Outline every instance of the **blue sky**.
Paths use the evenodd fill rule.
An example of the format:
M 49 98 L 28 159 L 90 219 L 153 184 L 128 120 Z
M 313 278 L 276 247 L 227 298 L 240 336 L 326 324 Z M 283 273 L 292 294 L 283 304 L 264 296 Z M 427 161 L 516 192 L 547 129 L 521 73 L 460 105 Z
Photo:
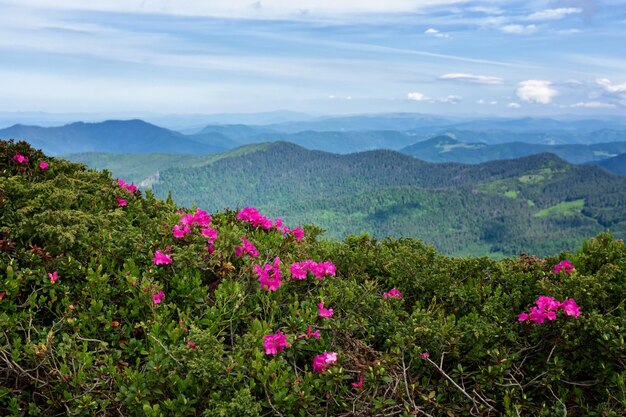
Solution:
M 626 115 L 626 0 L 503 1 L 423 0 L 308 0 L 219 0 L 109 0 L 100 2 L 79 0 L 0 0 L 0 111 L 170 113 L 183 114 L 269 111 L 283 109 L 319 114 L 335 114 L 396 111 L 464 115 L 490 115 L 609 114 Z

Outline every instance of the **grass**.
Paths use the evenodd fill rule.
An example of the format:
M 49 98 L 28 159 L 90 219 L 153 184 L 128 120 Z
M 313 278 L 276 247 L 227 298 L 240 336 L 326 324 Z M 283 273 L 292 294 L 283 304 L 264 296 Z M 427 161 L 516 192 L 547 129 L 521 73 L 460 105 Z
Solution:
M 583 199 L 576 200 L 570 201 L 560 203 L 555 205 L 541 210 L 535 214 L 535 217 L 544 218 L 548 217 L 567 216 L 573 215 L 581 212 L 581 211 L 584 206 L 585 200 Z

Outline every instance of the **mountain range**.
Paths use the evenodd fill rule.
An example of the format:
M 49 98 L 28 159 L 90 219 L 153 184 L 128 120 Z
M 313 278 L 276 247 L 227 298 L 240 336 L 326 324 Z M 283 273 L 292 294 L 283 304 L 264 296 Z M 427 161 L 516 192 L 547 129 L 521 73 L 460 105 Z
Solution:
M 320 121 L 295 121 L 260 126 L 240 124 L 226 125 L 210 124 L 188 135 L 138 120 L 85 123 L 81 122 L 55 127 L 16 125 L 0 130 L 0 138 L 12 138 L 26 140 L 50 154 L 63 154 L 93 152 L 129 154 L 161 153 L 195 155 L 218 153 L 248 144 L 281 141 L 297 144 L 309 149 L 345 154 L 377 149 L 398 150 L 429 162 L 448 162 L 477 163 L 500 159 L 508 159 L 546 152 L 553 153 L 572 163 L 598 162 L 626 153 L 626 128 L 618 131 L 619 123 L 600 120 L 561 124 L 551 119 L 535 119 L 478 121 L 455 125 L 465 129 L 482 127 L 486 129 L 509 126 L 511 131 L 493 130 L 478 131 L 450 129 L 444 125 L 449 122 L 444 119 L 423 117 L 419 118 L 395 115 L 384 117 L 377 116 L 323 119 L 325 124 Z M 304 130 L 288 132 L 298 126 L 302 129 L 312 127 L 311 123 L 329 127 L 354 126 L 360 120 L 364 127 L 395 128 L 396 130 L 334 130 L 324 131 Z M 605 168 L 621 174 L 618 163 L 606 163 Z M 398 130 L 415 126 L 420 123 L 424 125 L 421 130 Z M 543 125 L 547 131 L 533 131 Z M 574 130 L 582 124 L 588 127 Z M 560 125 L 562 130 L 554 130 Z

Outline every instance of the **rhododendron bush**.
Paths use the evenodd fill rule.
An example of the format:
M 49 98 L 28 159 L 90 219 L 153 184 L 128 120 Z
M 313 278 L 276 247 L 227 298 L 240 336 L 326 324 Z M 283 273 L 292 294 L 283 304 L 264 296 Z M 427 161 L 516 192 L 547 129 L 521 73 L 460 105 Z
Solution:
M 626 251 L 623 244 L 605 233 L 582 244 L 581 251 L 540 259 L 527 255 L 504 260 L 444 257 L 416 239 L 375 240 L 365 235 L 334 241 L 321 239 L 318 227 L 296 225 L 248 206 L 214 213 L 155 199 L 151 192 L 83 166 L 45 155 L 24 143 L 0 142 L 0 415 L 155 416 L 378 416 L 623 415 L 626 405 Z

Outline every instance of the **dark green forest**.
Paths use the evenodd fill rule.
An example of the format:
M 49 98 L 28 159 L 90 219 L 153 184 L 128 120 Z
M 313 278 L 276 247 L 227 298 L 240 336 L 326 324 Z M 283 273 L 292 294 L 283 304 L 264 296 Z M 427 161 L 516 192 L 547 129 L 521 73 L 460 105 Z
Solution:
M 626 179 L 612 174 L 599 167 L 572 165 L 553 155 L 541 154 L 513 160 L 493 161 L 477 165 L 427 163 L 397 152 L 381 150 L 345 155 L 306 150 L 296 145 L 280 142 L 254 146 L 250 152 L 227 154 L 202 166 L 190 168 L 176 167 L 160 171 L 159 180 L 151 186 L 156 195 L 165 198 L 170 191 L 175 201 L 187 205 L 195 204 L 214 210 L 230 207 L 256 206 L 273 216 L 279 216 L 293 223 L 314 223 L 325 229 L 327 237 L 344 237 L 349 234 L 368 233 L 376 237 L 418 237 L 447 254 L 507 256 L 527 252 L 542 256 L 576 248 L 582 239 L 609 229 L 618 237 L 626 237 Z

